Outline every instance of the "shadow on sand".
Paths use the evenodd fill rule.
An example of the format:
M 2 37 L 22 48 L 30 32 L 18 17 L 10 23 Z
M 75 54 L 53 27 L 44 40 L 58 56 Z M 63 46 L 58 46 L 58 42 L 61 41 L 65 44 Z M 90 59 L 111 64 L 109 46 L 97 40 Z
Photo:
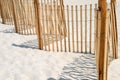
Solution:
M 77 58 L 71 63 L 65 66 L 64 65 L 63 72 L 61 74 L 59 79 L 50 78 L 47 80 L 97 80 L 97 74 L 95 61 L 94 54 L 83 54 L 83 55 L 78 58 Z
M 24 48 L 27 48 L 38 49 L 38 43 L 37 39 L 33 39 L 35 40 L 32 40 L 25 42 L 21 44 L 12 44 L 12 46 Z

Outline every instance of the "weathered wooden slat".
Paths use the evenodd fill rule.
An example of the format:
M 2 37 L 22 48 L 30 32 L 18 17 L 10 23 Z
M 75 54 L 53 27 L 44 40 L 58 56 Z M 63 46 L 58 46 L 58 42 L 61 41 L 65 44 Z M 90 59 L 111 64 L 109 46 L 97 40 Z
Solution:
M 83 25 L 83 22 L 82 24 L 83 19 L 82 14 L 82 4 L 80 7 L 80 22 L 81 32 L 80 30 L 81 34 L 80 32 L 81 36 L 80 35 L 81 39 L 81 49 L 80 49 L 82 53 L 83 51 L 83 30 L 82 32 L 83 28 L 82 29 Z
M 91 51 L 92 45 L 91 40 L 92 42 L 92 4 L 90 4 L 90 43 L 89 48 L 89 52 L 92 53 Z
M 45 11 L 44 13 L 45 9 L 45 5 L 41 4 L 42 12 L 42 19 L 43 27 L 42 25 L 43 29 L 43 33 L 44 41 L 43 46 L 44 44 L 44 50 L 46 50 L 46 40 L 45 36 L 46 38 L 45 31 L 45 20 L 44 22 L 45 18 Z
M 66 39 L 67 33 L 66 35 L 67 32 L 66 27 L 66 23 L 65 16 L 63 20 L 64 28 L 63 26 L 64 31 L 63 29 L 64 35 L 64 47 L 65 53 L 67 51 L 66 48 L 67 48 L 66 43 Z M 63 10 L 62 10 L 64 14 L 64 10 L 65 10 L 63 5 L 60 7 L 63 7 Z M 64 16 L 66 15 L 61 15 Z
M 85 5 L 85 52 L 87 52 L 87 5 Z
M 70 20 L 69 15 L 69 6 L 67 4 L 67 17 L 68 29 L 68 51 L 70 52 L 71 51 L 70 47 L 71 49 L 70 44 L 70 25 L 69 20 L 70 22 L 69 18 Z
M 76 51 L 78 52 L 79 51 L 78 40 L 78 7 L 76 5 L 76 49 L 77 47 Z
M 60 38 L 60 51 L 62 52 L 63 51 L 62 38 L 62 31 L 61 27 L 62 25 L 61 20 L 62 22 L 62 17 L 60 9 L 61 6 L 58 6 L 58 11 L 57 9 L 58 13 L 58 26 Z
M 74 42 L 75 42 L 74 39 L 74 14 L 73 10 L 74 10 L 73 6 L 71 6 L 71 10 L 72 22 L 72 51 L 74 52 L 75 51 Z
M 55 3 L 54 6 L 54 15 L 55 27 L 55 32 L 56 44 L 56 49 L 58 52 L 58 42 L 57 29 L 57 19 L 56 21 L 57 17 L 56 13 L 57 15 L 56 11 L 57 13 L 57 7 Z
M 52 5 L 52 0 L 50 0 L 50 10 L 51 10 L 50 14 L 51 18 L 50 16 L 51 24 L 51 29 L 52 33 L 51 31 L 52 35 L 52 51 L 54 51 L 54 27 L 53 23 L 54 25 L 53 21 L 52 16 L 53 18 L 53 5 L 52 7 L 53 3 Z
M 46 2 L 45 6 L 45 10 L 46 20 L 46 29 L 47 35 L 46 33 L 47 38 L 47 42 L 48 50 L 50 50 L 50 46 L 49 39 L 49 27 L 48 29 L 49 25 L 48 22 L 49 24 L 48 17 L 48 6 Z

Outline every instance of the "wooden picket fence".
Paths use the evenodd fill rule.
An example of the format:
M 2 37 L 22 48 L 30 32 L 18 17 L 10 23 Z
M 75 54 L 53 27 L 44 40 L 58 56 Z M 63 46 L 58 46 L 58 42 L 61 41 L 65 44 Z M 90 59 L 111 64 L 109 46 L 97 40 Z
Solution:
M 12 8 L 12 4 L 11 0 L 3 0 L 5 1 L 1 0 L 0 1 L 0 12 L 2 20 L 2 23 L 10 25 L 13 25 L 14 24 L 13 17 L 13 13 L 12 10 L 13 12 Z
M 38 34 L 39 48 L 42 50 L 52 51 L 59 52 L 67 52 L 86 53 L 94 53 L 95 55 L 96 62 L 98 74 L 100 70 L 101 69 L 99 69 L 101 65 L 99 65 L 100 61 L 98 60 L 102 60 L 106 63 L 102 64 L 104 67 L 103 72 L 107 72 L 104 74 L 107 74 L 108 66 L 111 61 L 118 58 L 118 41 L 117 24 L 115 3 L 111 2 L 110 5 L 110 9 L 108 9 L 107 13 L 106 26 L 105 45 L 106 43 L 105 50 L 106 48 L 105 56 L 103 57 L 101 57 L 99 53 L 100 51 L 100 46 L 99 48 L 100 43 L 100 39 L 101 31 L 100 33 L 101 23 L 101 13 L 97 8 L 97 4 L 83 5 L 77 6 L 71 5 L 64 5 L 60 2 L 54 2 L 56 1 L 50 2 L 44 1 L 39 3 L 42 3 L 38 5 L 37 8 L 36 13 L 38 9 L 41 13 L 40 15 L 37 15 L 41 17 L 38 20 L 38 28 L 36 29 L 39 29 Z M 107 79 L 107 75 L 105 79 L 106 80 Z M 36 4 L 37 6 L 37 1 Z M 40 23 L 40 27 L 39 25 Z
M 105 51 L 106 54 L 104 58 L 101 58 L 100 53 L 99 55 L 100 49 L 99 47 L 100 43 L 100 39 L 101 31 L 100 33 L 101 23 L 101 13 L 98 9 L 98 8 L 97 4 L 81 5 L 64 5 L 63 0 L 3 0 L 5 1 L 0 0 L 0 8 L 1 16 L 3 23 L 8 23 L 13 24 L 13 19 L 14 21 L 15 29 L 17 33 L 22 34 L 32 35 L 33 34 L 37 34 L 38 40 L 39 49 L 41 50 L 57 52 L 66 52 L 85 53 L 95 54 L 96 61 L 98 73 L 99 73 L 99 69 L 100 65 L 99 66 L 100 60 L 99 62 L 100 59 L 105 61 L 106 63 L 101 65 L 104 65 L 104 72 L 108 71 L 107 70 L 108 65 L 113 59 L 117 59 L 118 57 L 118 40 L 117 25 L 116 12 L 115 3 L 113 2 L 110 3 L 110 10 L 109 8 L 107 12 L 106 27 L 107 25 L 105 36 L 105 41 L 106 47 L 105 45 L 106 53 Z M 6 5 L 7 3 L 7 6 L 3 6 Z
M 39 19 L 37 20 L 39 24 L 37 28 L 39 30 L 37 35 L 38 35 L 39 48 L 43 50 L 49 51 L 62 52 L 67 52 L 86 53 L 94 53 L 96 56 L 96 61 L 98 62 L 97 60 L 99 56 L 99 54 L 96 54 L 99 52 L 100 48 L 98 47 L 100 39 L 100 17 L 100 13 L 97 9 L 97 4 L 83 5 L 78 6 L 72 5 L 63 5 L 63 2 L 61 2 L 58 0 L 57 1 L 53 0 L 50 1 L 42 0 L 39 3 L 39 5 L 36 4 L 38 8 L 39 13 L 40 11 L 40 14 L 36 15 L 38 17 L 39 15 Z M 107 43 L 109 47 L 108 51 L 109 59 L 109 60 L 117 58 L 118 50 L 117 25 L 115 9 L 115 4 L 111 3 L 110 3 L 110 8 L 108 11 L 107 23 L 106 26 L 108 26 L 107 30 L 107 38 L 108 42 Z M 37 13 L 37 10 L 36 11 Z
M 43 33 L 37 37 L 42 36 L 42 44 L 41 42 L 39 43 L 43 45 L 42 46 L 43 50 L 65 52 L 71 52 L 94 53 L 94 27 L 96 27 L 95 23 L 94 22 L 95 18 L 94 13 L 95 15 L 95 8 L 97 8 L 97 4 L 91 5 L 93 4 L 87 5 L 82 5 L 78 6 L 70 5 L 72 6 L 66 5 L 59 5 L 63 3 L 61 3 L 56 1 L 51 2 L 43 1 L 44 2 L 40 2 L 39 8 L 41 13 L 40 14 L 40 20 L 39 20 L 41 24 L 40 31 L 41 29 L 40 33 Z
M 2 23 L 6 24 L 10 24 L 14 25 L 13 24 L 15 25 L 15 29 L 16 33 L 27 35 L 32 35 L 36 34 L 36 25 L 35 21 L 36 23 L 35 16 L 35 10 L 34 1 L 32 0 L 3 0 L 5 1 L 0 0 L 0 9 L 2 21 Z
M 36 25 L 35 21 L 36 23 L 35 16 L 35 11 L 34 4 L 33 0 L 14 0 L 12 1 L 13 5 L 13 12 L 15 27 L 15 29 L 17 33 L 27 35 L 32 35 L 36 34 Z

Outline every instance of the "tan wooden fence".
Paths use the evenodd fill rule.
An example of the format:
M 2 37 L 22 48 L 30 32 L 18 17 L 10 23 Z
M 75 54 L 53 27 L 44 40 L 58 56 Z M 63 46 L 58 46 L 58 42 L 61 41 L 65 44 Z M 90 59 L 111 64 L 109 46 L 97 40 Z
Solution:
M 95 54 L 97 69 L 99 72 L 99 62 L 100 58 L 99 54 L 100 48 L 99 49 L 101 31 L 100 33 L 101 23 L 101 13 L 98 9 L 98 8 L 97 4 L 81 5 L 64 5 L 63 0 L 8 0 L 8 2 L 0 0 L 0 4 L 1 16 L 4 23 L 9 22 L 13 20 L 14 20 L 15 29 L 17 33 L 22 34 L 36 34 L 37 32 L 38 39 L 38 43 L 39 47 L 41 50 L 57 52 L 66 52 L 85 53 Z M 107 68 L 110 61 L 118 58 L 118 40 L 117 25 L 116 12 L 115 3 L 111 1 L 110 6 L 110 7 L 107 12 L 106 27 L 107 25 L 105 36 L 105 41 L 106 47 L 105 45 L 106 53 L 107 53 L 104 58 L 101 58 L 107 62 L 109 63 L 107 64 L 103 64 L 101 65 L 105 65 L 104 70 L 107 71 Z M 7 4 L 9 3 L 10 7 L 2 5 Z M 5 14 L 2 13 L 4 12 Z
M 41 36 L 42 38 L 42 43 L 43 50 L 53 51 L 68 52 L 77 52 L 90 53 L 94 53 L 94 28 L 96 27 L 95 22 L 95 15 L 94 17 L 95 12 L 95 8 L 97 8 L 97 6 L 96 4 L 92 5 L 93 4 L 87 5 L 82 5 L 78 6 L 70 5 L 72 6 L 66 5 L 60 5 L 60 2 L 55 1 L 51 2 L 44 1 L 39 3 L 42 3 L 39 5 L 40 11 L 40 20 L 39 20 L 41 24 L 41 29 L 40 33 L 42 33 L 42 34 L 38 36 Z M 54 2 L 56 3 L 53 3 Z
M 36 29 L 35 18 L 35 14 L 34 1 L 32 0 L 11 0 L 13 3 L 13 11 L 15 26 L 16 32 L 20 34 L 25 34 L 23 35 L 27 34 L 25 35 L 31 35 L 36 34 Z
M 98 47 L 100 39 L 100 17 L 100 13 L 97 8 L 97 4 L 83 5 L 78 6 L 72 5 L 63 5 L 63 3 L 58 0 L 57 1 L 53 0 L 53 3 L 52 1 L 41 0 L 41 2 L 39 2 L 39 5 L 36 4 L 39 10 L 39 15 L 36 15 L 37 17 L 39 16 L 38 23 L 39 21 L 39 24 L 37 28 L 39 30 L 37 35 L 38 35 L 39 48 L 43 50 L 49 51 L 62 52 L 67 52 L 86 53 L 95 53 L 96 57 L 96 60 L 99 59 L 99 54 L 96 54 L 99 52 L 100 48 Z M 110 4 L 110 9 L 108 9 L 107 19 L 107 23 L 106 25 L 108 26 L 106 30 L 107 34 L 106 36 L 107 38 L 107 43 L 109 47 L 108 51 L 109 55 L 108 53 L 110 59 L 114 59 L 117 58 L 118 50 L 117 25 L 116 21 L 115 4 L 111 3 Z M 36 11 L 37 13 L 37 10 Z
M 37 7 L 36 13 L 39 8 L 40 13 L 41 11 L 40 17 L 38 20 L 38 22 L 40 22 L 37 29 L 39 29 L 38 33 L 38 37 L 39 47 L 41 50 L 51 51 L 60 52 L 67 52 L 86 53 L 94 53 L 95 55 L 97 67 L 98 74 L 100 70 L 99 69 L 100 65 L 99 66 L 100 61 L 98 60 L 102 60 L 105 61 L 105 64 L 100 64 L 104 66 L 103 72 L 106 72 L 108 68 L 109 63 L 114 59 L 117 59 L 118 55 L 118 40 L 117 25 L 116 12 L 115 3 L 111 2 L 110 5 L 110 7 L 107 12 L 106 26 L 105 41 L 106 46 L 105 47 L 106 51 L 105 53 L 106 55 L 102 58 L 100 58 L 99 50 L 100 52 L 99 44 L 101 44 L 100 41 L 100 36 L 102 33 L 100 32 L 101 24 L 101 13 L 97 8 L 97 4 L 83 5 L 78 6 L 72 5 L 64 5 L 58 4 L 62 2 L 56 2 L 53 0 L 53 2 L 43 0 L 45 1 L 41 2 Z M 108 78 L 104 79 L 106 80 Z M 36 4 L 37 6 L 37 1 Z M 59 0 L 61 1 L 63 0 Z
M 11 0 L 3 0 L 5 1 L 1 0 L 0 1 L 0 11 L 2 19 L 2 23 L 12 25 L 14 24 L 13 17 L 12 7 L 12 3 Z

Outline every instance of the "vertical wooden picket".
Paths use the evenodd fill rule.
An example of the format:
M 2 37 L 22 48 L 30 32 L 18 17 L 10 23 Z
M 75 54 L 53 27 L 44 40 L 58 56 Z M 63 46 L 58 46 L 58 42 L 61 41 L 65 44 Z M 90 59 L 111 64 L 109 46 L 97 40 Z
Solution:
M 83 52 L 83 30 L 82 32 L 83 28 L 82 29 L 83 26 L 82 20 L 83 21 L 82 17 L 83 19 L 82 14 L 82 4 L 80 7 L 80 22 L 81 32 L 80 30 L 81 34 L 81 52 Z
M 70 44 L 70 29 L 69 16 L 69 6 L 67 4 L 67 17 L 68 29 L 68 49 L 69 53 L 71 50 L 70 47 L 71 49 Z
M 45 11 L 45 5 L 41 4 L 42 14 L 42 20 L 41 20 L 43 24 L 42 28 L 43 26 L 43 33 L 44 41 L 43 46 L 44 44 L 44 48 L 46 51 L 46 42 L 45 29 L 45 20 L 44 22 L 45 18 L 44 9 Z M 43 3 L 42 0 L 41 3 Z
M 87 5 L 85 5 L 85 52 L 87 52 Z
M 56 49 L 58 52 L 58 43 L 57 30 L 57 19 L 56 21 L 57 17 L 56 13 L 57 15 L 56 11 L 57 13 L 57 8 L 56 3 L 54 3 L 54 15 L 55 27 L 55 32 L 56 44 Z M 53 1 L 55 2 L 55 0 Z
M 12 0 L 12 5 L 13 15 L 15 28 L 16 33 L 18 33 L 18 30 L 17 19 L 15 11 L 14 0 Z
M 60 11 L 61 6 L 61 4 L 58 8 L 58 14 L 59 12 L 58 17 L 59 21 L 58 19 L 59 23 L 58 21 L 59 25 L 59 29 L 60 27 L 59 32 L 61 33 L 59 33 L 60 37 L 60 51 L 62 52 L 63 51 L 62 40 L 62 32 L 61 28 L 60 28 L 62 24 L 61 22 L 62 20 L 61 9 Z
M 66 15 L 61 15 L 64 17 L 63 22 L 64 26 L 63 30 L 64 28 L 63 33 L 64 31 L 64 49 L 66 53 L 66 46 L 67 48 L 66 43 L 66 32 L 67 34 L 66 26 L 66 22 L 65 17 L 64 16 Z M 63 7 L 62 5 L 63 9 L 62 11 L 64 12 L 64 5 Z M 60 35 L 61 35 L 61 34 L 60 33 Z
M 92 4 L 90 4 L 90 43 L 89 50 L 90 54 L 91 52 L 92 43 L 91 45 L 92 38 Z
M 50 6 L 51 13 L 51 17 L 50 18 L 52 26 L 52 51 L 54 51 L 54 30 L 53 19 L 52 20 L 53 15 L 53 11 L 52 0 L 50 0 L 50 2 L 51 8 Z
M 78 52 L 79 51 L 78 40 L 78 7 L 76 5 L 76 49 L 77 47 L 76 51 Z
M 73 6 L 71 6 L 71 10 L 72 22 L 72 47 L 73 53 L 75 51 L 74 44 L 75 40 L 74 42 L 74 15 L 73 10 Z

